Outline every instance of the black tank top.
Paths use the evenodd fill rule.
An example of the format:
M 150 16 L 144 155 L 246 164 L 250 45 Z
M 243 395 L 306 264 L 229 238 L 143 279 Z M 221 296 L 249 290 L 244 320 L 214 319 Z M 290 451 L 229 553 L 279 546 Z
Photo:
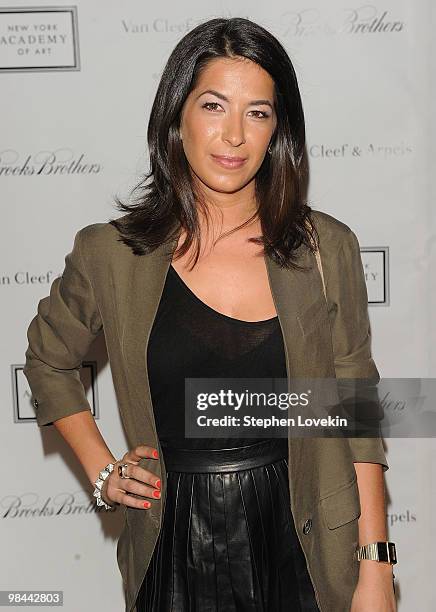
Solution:
M 194 294 L 170 264 L 162 295 L 150 335 L 147 353 L 147 361 L 150 387 L 158 436 L 162 444 L 176 448 L 232 448 L 256 443 L 269 438 L 185 438 L 185 417 L 184 413 L 185 377 L 234 378 L 274 377 L 287 378 L 284 344 L 278 317 L 260 321 L 250 322 L 239 320 L 220 313 L 207 305 Z

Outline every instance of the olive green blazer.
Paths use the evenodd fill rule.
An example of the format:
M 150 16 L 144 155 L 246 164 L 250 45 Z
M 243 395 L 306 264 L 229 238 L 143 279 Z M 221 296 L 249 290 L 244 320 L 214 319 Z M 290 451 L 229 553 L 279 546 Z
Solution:
M 30 385 L 38 426 L 45 426 L 62 417 L 90 409 L 79 375 L 81 363 L 97 334 L 104 333 L 117 400 L 129 448 L 144 444 L 159 448 L 160 459 L 142 459 L 140 465 L 161 477 L 162 499 L 153 501 L 149 511 L 122 506 L 126 520 L 117 545 L 117 558 L 125 589 L 126 612 L 136 612 L 136 598 L 154 549 L 160 528 L 166 495 L 166 472 L 155 423 L 146 364 L 147 344 L 177 240 L 159 247 L 152 254 L 137 256 L 118 238 L 117 230 L 110 223 L 93 223 L 77 231 L 72 252 L 66 255 L 64 273 L 52 282 L 49 295 L 39 301 L 37 312 L 27 330 L 28 343 L 24 373 Z M 367 293 L 358 241 L 355 234 L 346 224 L 321 211 L 314 211 L 313 219 L 320 236 L 320 249 L 328 300 L 324 296 L 321 277 L 313 253 L 303 245 L 298 250 L 299 262 L 311 270 L 304 272 L 281 268 L 269 257 L 265 257 L 270 285 L 284 339 L 288 377 L 380 378 L 371 354 Z M 354 462 L 381 463 L 385 472 L 388 468 L 381 438 L 288 438 L 290 506 L 321 612 L 348 612 L 358 577 L 359 562 L 353 557 L 358 540 L 358 519 L 361 509 Z

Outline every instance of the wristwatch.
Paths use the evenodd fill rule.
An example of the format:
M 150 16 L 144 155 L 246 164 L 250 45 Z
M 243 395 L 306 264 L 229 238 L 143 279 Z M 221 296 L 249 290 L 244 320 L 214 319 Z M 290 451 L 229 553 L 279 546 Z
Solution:
M 392 542 L 374 542 L 358 547 L 356 551 L 357 560 L 368 559 L 386 563 L 393 565 L 397 563 L 397 558 L 395 544 Z

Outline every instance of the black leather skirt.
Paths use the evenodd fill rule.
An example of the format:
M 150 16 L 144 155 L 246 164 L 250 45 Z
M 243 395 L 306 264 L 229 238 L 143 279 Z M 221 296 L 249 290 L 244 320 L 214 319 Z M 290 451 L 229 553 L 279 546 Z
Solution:
M 167 473 L 167 495 L 162 526 L 151 561 L 137 598 L 137 612 L 319 612 L 304 555 L 296 533 L 289 500 L 288 463 L 287 439 L 277 439 L 232 449 L 206 450 L 163 449 Z

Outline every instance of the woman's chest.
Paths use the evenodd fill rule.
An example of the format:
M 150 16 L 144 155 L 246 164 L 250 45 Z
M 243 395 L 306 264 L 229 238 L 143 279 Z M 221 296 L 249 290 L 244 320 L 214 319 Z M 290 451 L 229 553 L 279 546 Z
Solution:
M 229 244 L 218 249 L 200 259 L 192 270 L 190 270 L 188 255 L 172 261 L 171 265 L 185 285 L 202 301 L 215 310 L 227 316 L 246 321 L 257 321 L 271 318 L 277 315 L 264 257 L 257 246 L 255 250 L 246 246 Z

